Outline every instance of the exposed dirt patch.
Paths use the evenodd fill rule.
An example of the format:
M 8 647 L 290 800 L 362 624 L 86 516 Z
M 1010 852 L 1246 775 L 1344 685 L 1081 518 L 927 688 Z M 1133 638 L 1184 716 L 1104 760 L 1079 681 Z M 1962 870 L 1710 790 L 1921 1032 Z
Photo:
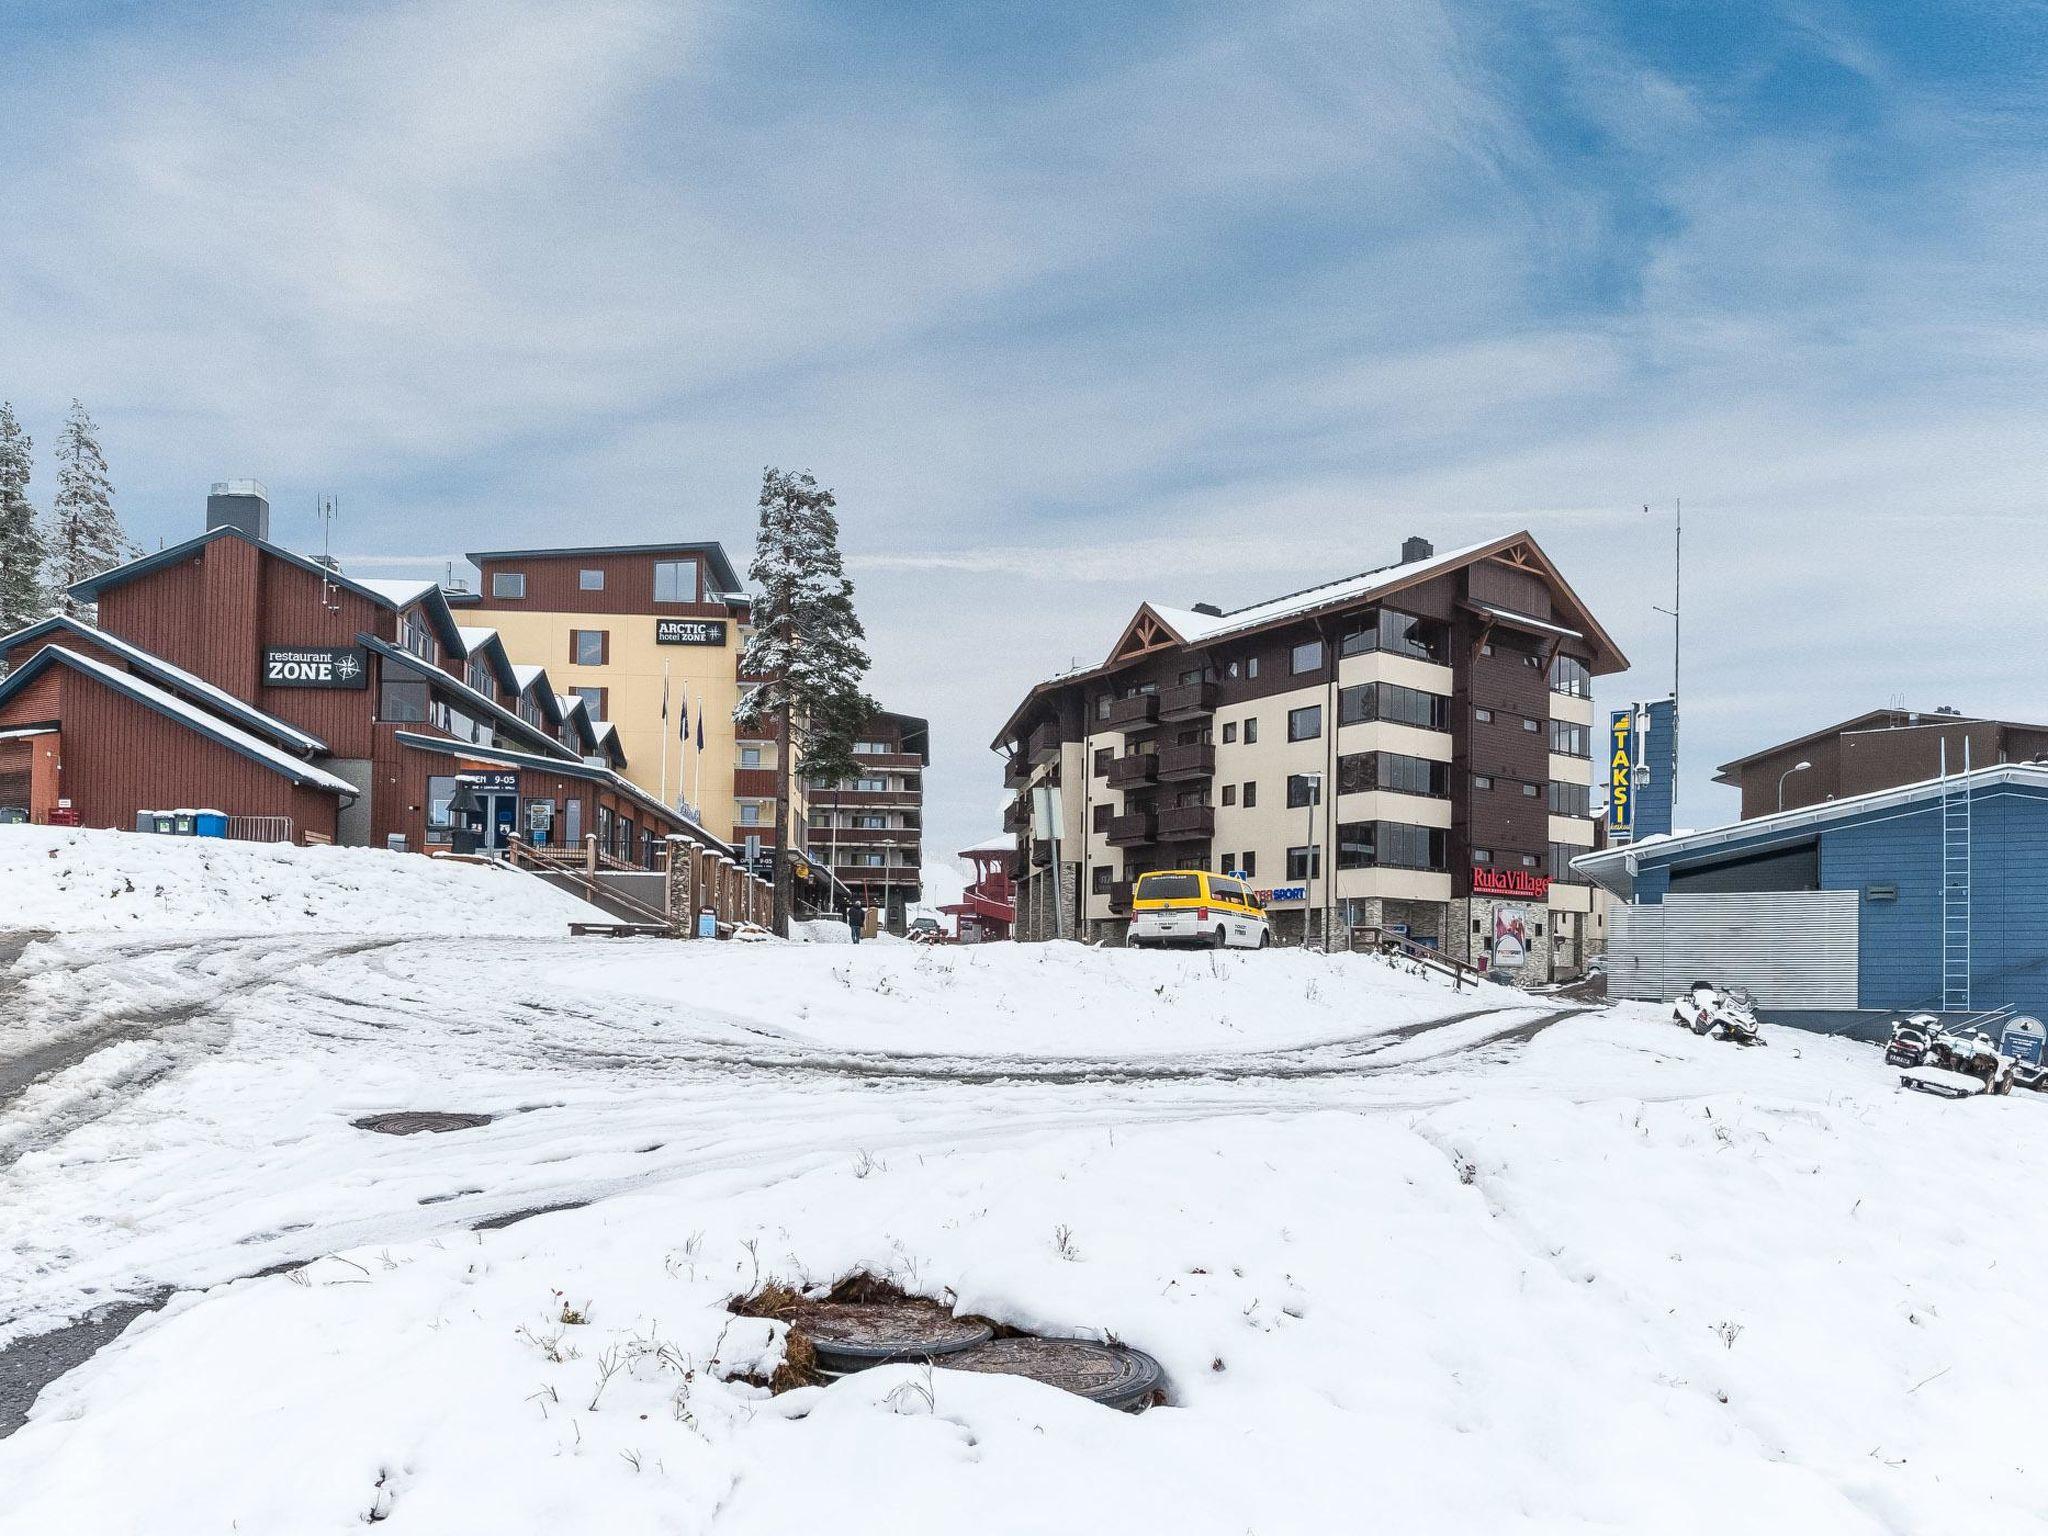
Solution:
M 494 1119 L 491 1115 L 455 1112 L 409 1111 L 387 1113 L 361 1117 L 351 1122 L 353 1127 L 380 1134 L 402 1136 L 424 1133 L 441 1133 L 476 1128 L 489 1124 Z

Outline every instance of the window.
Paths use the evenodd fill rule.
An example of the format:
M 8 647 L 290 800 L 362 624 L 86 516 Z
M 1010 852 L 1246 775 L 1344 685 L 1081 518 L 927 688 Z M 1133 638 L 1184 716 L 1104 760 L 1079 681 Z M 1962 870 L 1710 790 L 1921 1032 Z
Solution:
M 587 708 L 587 712 L 592 720 L 606 720 L 607 690 L 601 687 L 590 687 L 576 686 L 569 689 L 571 695 L 582 700 Z
M 590 591 L 600 591 L 605 589 L 605 572 L 600 569 L 580 569 L 579 574 L 579 590 Z
M 1448 764 L 1392 752 L 1368 752 L 1343 755 L 1338 759 L 1338 794 L 1343 795 L 1377 790 L 1442 798 L 1448 795 Z
M 1531 782 L 1523 782 L 1520 787 L 1522 795 L 1529 798 L 1536 798 L 1540 792 L 1540 788 L 1538 784 Z
M 1106 693 L 1097 697 L 1095 714 L 1098 719 L 1106 719 L 1110 712 L 1113 701 L 1113 696 Z
M 1202 669 L 1194 669 L 1181 672 L 1178 678 L 1178 682 L 1180 686 L 1196 685 L 1203 681 Z
M 1588 785 L 1553 780 L 1549 787 L 1549 809 L 1554 814 L 1572 817 L 1586 818 L 1591 816 L 1591 791 Z
M 1220 900 L 1225 900 L 1240 904 L 1249 904 L 1250 894 L 1238 881 L 1225 879 L 1211 882 L 1212 895 Z
M 1107 832 L 1112 816 L 1112 807 L 1108 802 L 1095 804 L 1091 809 L 1092 830 L 1098 833 Z
M 1255 878 L 1257 870 L 1257 860 L 1255 851 L 1246 850 L 1240 857 L 1237 873 L 1247 880 Z
M 1286 856 L 1286 877 L 1289 882 L 1311 880 L 1320 877 L 1320 846 L 1288 848 Z
M 1095 776 L 1100 777 L 1107 775 L 1114 756 L 1112 749 L 1106 747 L 1095 750 L 1093 761 L 1093 771 Z
M 864 793 L 884 793 L 891 789 L 890 781 L 884 777 L 855 778 L 851 786 L 854 791 Z
M 1540 723 L 1536 720 L 1525 717 L 1520 722 L 1522 730 L 1527 733 L 1538 733 L 1541 728 Z
M 1525 868 L 1537 868 L 1540 862 L 1538 856 L 1531 854 L 1521 854 L 1519 858 L 1520 865 Z
M 1472 862 L 1476 865 L 1490 865 L 1493 861 L 1492 850 L 1474 847 L 1471 851 Z
M 1236 659 L 1232 659 L 1226 663 L 1224 670 L 1224 676 L 1229 679 L 1235 679 L 1239 677 L 1242 663 Z
M 1386 683 L 1364 683 L 1339 690 L 1339 725 L 1367 723 L 1377 720 L 1440 731 L 1448 729 L 1450 701 L 1447 697 L 1402 685 Z
M 1550 687 L 1552 691 L 1572 697 L 1583 698 L 1590 697 L 1590 674 L 1585 661 L 1575 657 L 1560 654 L 1552 659 L 1549 674 Z
M 1585 758 L 1591 756 L 1590 728 L 1583 724 L 1561 720 L 1551 720 L 1550 725 L 1550 750 L 1558 754 Z
M 432 636 L 423 618 L 415 609 L 402 615 L 399 626 L 399 642 L 404 649 L 429 662 L 438 661 L 437 650 Z
M 1318 704 L 1291 709 L 1288 714 L 1288 740 L 1292 742 L 1318 738 L 1322 731 L 1322 707 Z
M 744 825 L 758 825 L 761 820 L 761 805 L 756 802 L 740 802 L 738 806 L 740 822 Z
M 1494 717 L 1491 709 L 1481 707 L 1474 709 L 1474 718 L 1477 723 L 1491 723 Z
M 1293 676 L 1320 670 L 1323 664 L 1323 644 L 1318 639 L 1300 643 L 1292 647 L 1290 654 L 1290 671 Z
M 491 596 L 496 599 L 524 599 L 526 595 L 526 578 L 523 572 L 494 572 L 491 579 Z
M 1094 867 L 1091 874 L 1091 884 L 1093 893 L 1097 895 L 1109 895 L 1113 883 L 1114 871 L 1111 866 L 1103 865 Z
M 856 754 L 871 755 L 889 755 L 895 753 L 896 748 L 892 743 L 877 741 L 856 741 L 853 749 Z
M 1238 726 L 1233 722 L 1224 724 L 1222 728 L 1222 743 L 1227 744 L 1233 744 L 1237 741 Z
M 739 755 L 741 768 L 758 768 L 762 766 L 762 755 L 760 747 L 741 747 Z
M 1340 645 L 1340 653 L 1347 656 L 1373 651 L 1384 651 L 1439 663 L 1444 659 L 1449 627 L 1437 621 L 1425 620 L 1390 610 L 1367 616 L 1364 626 L 1345 635 Z
M 1570 863 L 1573 858 L 1592 851 L 1590 847 L 1563 843 L 1550 843 L 1549 848 L 1549 863 L 1550 877 L 1559 883 L 1589 884 L 1588 877 L 1573 870 Z
M 423 681 L 386 678 L 380 688 L 379 719 L 388 722 L 411 723 L 426 723 L 429 718 L 430 701 L 428 685 Z
M 1286 801 L 1289 808 L 1301 808 L 1320 803 L 1320 776 L 1312 774 L 1291 774 L 1287 776 Z
M 698 597 L 697 563 L 690 561 L 657 561 L 654 566 L 654 602 L 694 603 Z
M 479 658 L 469 661 L 466 670 L 466 676 L 470 687 L 487 698 L 495 698 L 495 690 L 492 674 L 487 662 Z
M 452 834 L 452 819 L 449 807 L 455 793 L 457 780 L 452 776 L 433 776 L 427 780 L 427 802 L 426 837 L 428 841 L 448 841 Z
M 1244 808 L 1254 808 L 1257 803 L 1257 789 L 1256 782 L 1248 781 L 1243 784 L 1241 801 Z
M 1253 655 L 1244 659 L 1244 674 L 1247 679 L 1257 679 L 1260 674 L 1260 657 Z
M 608 658 L 608 632 L 601 630 L 571 630 L 571 662 L 580 666 L 595 666 L 604 665 Z
M 1227 806 L 1232 806 L 1236 804 L 1237 788 L 1235 784 L 1227 784 L 1222 787 L 1222 805 Z
M 1491 776 L 1476 774 L 1472 778 L 1472 788 L 1477 791 L 1489 791 L 1493 788 L 1494 782 Z
M 1247 718 L 1243 725 L 1243 742 L 1247 745 L 1257 744 L 1258 738 L 1258 722 L 1256 718 Z

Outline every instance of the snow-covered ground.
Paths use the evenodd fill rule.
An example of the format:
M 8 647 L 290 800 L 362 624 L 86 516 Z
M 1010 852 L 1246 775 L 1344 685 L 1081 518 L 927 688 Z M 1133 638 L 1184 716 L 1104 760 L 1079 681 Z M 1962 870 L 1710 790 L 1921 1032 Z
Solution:
M 1332 1532 L 1993 1532 L 2038 1530 L 2036 1314 L 2048 1267 L 2030 1196 L 2048 1149 L 2048 1099 L 1939 1101 L 1901 1093 L 1871 1048 L 1773 1030 L 1768 1051 L 1697 1040 L 1644 1007 L 1592 1012 L 1496 989 L 1459 993 L 1365 956 L 1127 954 L 1063 946 L 958 948 L 274 937 L 197 940 L 67 936 L 26 950 L 0 1019 L 24 1043 L 114 1006 L 132 1033 L 15 1097 L 0 1127 L 0 1341 L 50 1327 L 117 1296 L 189 1287 L 42 1395 L 30 1423 L 0 1444 L 0 1508 L 25 1530 L 348 1532 L 375 1515 L 393 1532 Z M 1172 1404 L 1130 1419 L 1022 1381 L 895 1368 L 777 1398 L 725 1377 L 773 1363 L 780 1325 L 730 1318 L 725 1299 L 765 1278 L 821 1283 L 859 1268 L 1020 1327 L 1123 1338 L 1163 1361 Z M 478 1129 L 394 1139 L 351 1128 L 354 1117 L 399 1108 L 491 1113 Z M 477 1221 L 579 1200 L 593 1203 L 475 1232 Z M 100 1061 L 123 1050 L 150 1053 L 148 1071 Z
M 369 849 L 296 846 L 39 826 L 0 826 L 0 929 L 280 932 L 561 935 L 571 921 L 609 921 L 606 915 L 532 877 L 493 867 Z

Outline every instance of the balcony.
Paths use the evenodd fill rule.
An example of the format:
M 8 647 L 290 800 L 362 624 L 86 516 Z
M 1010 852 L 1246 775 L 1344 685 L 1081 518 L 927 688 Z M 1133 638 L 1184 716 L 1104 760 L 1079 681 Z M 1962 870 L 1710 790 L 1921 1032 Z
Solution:
M 807 839 L 812 849 L 891 846 L 914 849 L 921 842 L 921 829 L 915 827 L 893 828 L 814 827 L 807 829 Z
M 1018 753 L 1007 758 L 1005 763 L 1004 784 L 1006 788 L 1016 788 L 1022 786 L 1028 779 L 1031 765 L 1028 756 L 1024 753 Z
M 1047 764 L 1057 761 L 1061 753 L 1061 735 L 1057 723 L 1048 721 L 1030 731 L 1027 743 L 1027 751 L 1032 763 Z
M 1161 691 L 1157 716 L 1161 722 L 1190 720 L 1208 716 L 1215 711 L 1217 699 L 1217 684 L 1207 681 L 1180 685 Z
M 924 766 L 922 758 L 913 753 L 891 752 L 856 752 L 852 755 L 859 768 L 866 771 L 894 770 L 899 771 L 919 771 Z
M 1102 721 L 1105 729 L 1126 732 L 1145 729 L 1157 722 L 1159 715 L 1159 696 L 1155 694 L 1139 694 L 1114 700 Z
M 1215 815 L 1214 809 L 1208 806 L 1170 807 L 1159 814 L 1159 830 L 1161 839 L 1168 841 L 1197 841 L 1208 840 L 1213 836 Z
M 736 767 L 734 771 L 734 796 L 742 798 L 775 798 L 778 790 L 777 771 L 773 768 L 749 767 Z
M 1121 789 L 1154 782 L 1158 763 L 1157 755 L 1149 753 L 1130 753 L 1112 759 L 1106 775 L 1109 787 Z
M 1122 881 L 1111 884 L 1109 895 L 1109 907 L 1113 913 L 1129 913 L 1132 909 L 1133 892 L 1135 881 Z
M 1157 820 L 1152 812 L 1136 812 L 1113 818 L 1109 821 L 1105 836 L 1110 844 L 1121 847 L 1139 846 L 1157 841 Z
M 1031 810 L 1028 798 L 1020 795 L 1012 799 L 1005 807 L 1002 821 L 1003 831 L 1014 833 L 1022 831 L 1029 825 L 1031 818 Z
M 1211 777 L 1215 769 L 1215 748 L 1209 743 L 1197 743 L 1162 748 L 1158 754 L 1158 779 L 1167 782 Z

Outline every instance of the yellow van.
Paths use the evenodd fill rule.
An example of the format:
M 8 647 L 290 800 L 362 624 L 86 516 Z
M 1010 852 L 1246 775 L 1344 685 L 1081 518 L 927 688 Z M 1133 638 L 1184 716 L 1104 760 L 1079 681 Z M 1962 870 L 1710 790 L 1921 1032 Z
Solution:
M 1126 941 L 1132 947 L 1179 944 L 1263 949 L 1270 943 L 1269 925 L 1255 893 L 1239 879 L 1198 870 L 1150 871 L 1139 876 L 1133 895 L 1133 910 Z

